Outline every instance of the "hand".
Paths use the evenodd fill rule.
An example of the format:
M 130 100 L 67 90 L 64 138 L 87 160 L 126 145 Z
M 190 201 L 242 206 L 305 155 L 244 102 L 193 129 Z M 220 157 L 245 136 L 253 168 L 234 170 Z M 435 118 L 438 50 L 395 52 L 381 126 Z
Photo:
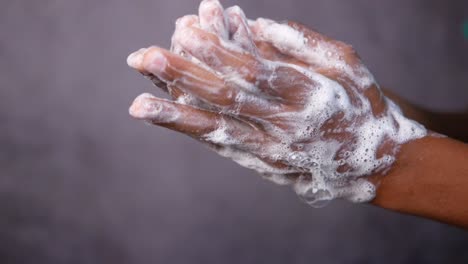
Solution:
M 154 83 L 170 93 L 174 101 L 157 98 L 149 94 L 140 95 L 131 106 L 130 113 L 134 117 L 187 134 L 209 145 L 220 154 L 258 172 L 277 183 L 294 184 L 294 190 L 310 204 L 319 206 L 334 198 L 342 197 L 357 202 L 372 200 L 376 188 L 362 177 L 384 172 L 392 164 L 398 145 L 411 139 L 421 137 L 426 133 L 423 127 L 405 118 L 396 105 L 384 97 L 373 77 L 350 46 L 328 38 L 295 22 L 279 23 L 267 19 L 247 20 L 240 7 L 232 7 L 224 10 L 217 0 L 205 0 L 200 5 L 199 16 L 184 16 L 177 21 L 171 51 L 156 47 L 139 50 L 128 57 L 129 65 L 151 79 Z

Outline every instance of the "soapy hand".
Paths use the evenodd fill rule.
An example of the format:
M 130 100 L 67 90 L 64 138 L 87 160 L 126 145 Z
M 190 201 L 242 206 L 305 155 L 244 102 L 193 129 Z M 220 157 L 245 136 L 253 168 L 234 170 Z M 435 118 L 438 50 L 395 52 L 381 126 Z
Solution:
M 177 21 L 170 51 L 155 46 L 132 53 L 128 59 L 128 64 L 146 76 L 172 96 L 173 100 L 157 98 L 149 94 L 143 94 L 136 98 L 130 109 L 130 114 L 136 118 L 184 133 L 208 145 L 218 153 L 260 173 L 267 178 L 281 184 L 293 184 L 294 190 L 311 205 L 320 206 L 335 198 L 344 198 L 356 202 L 370 201 L 375 195 L 375 186 L 366 180 L 367 176 L 383 174 L 392 164 L 399 145 L 407 141 L 424 136 L 427 132 L 422 126 L 404 117 L 398 107 L 383 95 L 373 77 L 352 48 L 348 45 L 326 37 L 296 22 L 279 23 L 266 19 L 248 20 L 241 9 L 236 6 L 224 10 L 217 0 L 206 0 L 201 3 L 198 16 L 192 15 L 182 17 Z

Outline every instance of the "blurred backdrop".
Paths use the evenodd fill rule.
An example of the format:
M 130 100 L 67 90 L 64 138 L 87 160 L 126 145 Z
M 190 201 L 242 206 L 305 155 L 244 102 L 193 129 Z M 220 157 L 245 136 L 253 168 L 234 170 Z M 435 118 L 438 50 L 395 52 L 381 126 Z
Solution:
M 1 1 L 0 23 L 0 264 L 87 263 L 468 263 L 468 233 L 449 226 L 364 205 L 356 205 L 338 201 L 323 209 L 313 209 L 302 203 L 289 188 L 277 186 L 260 178 L 252 172 L 218 156 L 187 137 L 159 128 L 147 126 L 130 118 L 126 110 L 134 97 L 146 90 L 162 96 L 153 86 L 126 65 L 125 58 L 131 51 L 154 44 L 168 47 L 175 20 L 182 15 L 196 12 L 199 2 L 194 0 L 79 0 L 73 1 L 39 0 Z M 464 40 L 463 25 L 468 17 L 468 2 L 464 0 L 365 1 L 325 0 L 225 0 L 224 6 L 239 4 L 251 19 L 260 16 L 281 20 L 289 19 L 298 20 L 335 38 L 351 43 L 359 52 L 380 83 L 418 104 L 440 111 L 464 109 L 468 104 L 468 40 Z

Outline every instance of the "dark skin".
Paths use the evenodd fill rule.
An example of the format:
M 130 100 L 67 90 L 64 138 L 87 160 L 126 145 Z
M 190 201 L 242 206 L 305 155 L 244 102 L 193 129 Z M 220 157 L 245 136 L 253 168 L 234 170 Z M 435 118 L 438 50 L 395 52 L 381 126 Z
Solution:
M 379 185 L 376 198 L 372 201 L 374 205 L 396 211 L 425 217 L 464 228 L 468 228 L 468 207 L 466 203 L 468 199 L 468 147 L 466 143 L 468 139 L 468 113 L 436 113 L 413 105 L 389 91 L 385 91 L 386 95 L 399 104 L 407 116 L 423 124 L 432 131 L 436 131 L 444 134 L 449 137 L 428 137 L 410 142 L 402 146 L 395 164 L 388 174 L 375 180 Z
M 365 87 L 359 87 L 360 83 L 354 81 L 352 73 L 328 64 L 312 63 L 300 55 L 278 50 L 276 43 L 256 37 L 264 34 L 264 25 L 258 21 L 248 25 L 239 9 L 228 9 L 225 13 L 215 0 L 202 1 L 199 16 L 187 16 L 179 21 L 173 40 L 173 52 L 156 47 L 138 51 L 128 63 L 170 94 L 174 100 L 189 95 L 192 100 L 187 105 L 146 95 L 136 99 L 129 112 L 135 117 L 188 135 L 219 150 L 226 147 L 220 142 L 206 142 L 205 135 L 216 130 L 221 122 L 226 125 L 228 137 L 241 138 L 243 142 L 228 146 L 262 160 L 273 169 L 293 168 L 292 173 L 283 173 L 285 178 L 292 182 L 303 180 L 304 173 L 294 173 L 294 165 L 284 160 L 274 159 L 265 153 L 265 146 L 274 146 L 281 143 L 276 134 L 269 130 L 269 123 L 281 129 L 283 135 L 295 134 L 295 123 L 308 122 L 297 118 L 279 117 L 275 113 L 289 113 L 293 116 L 304 108 L 304 95 L 320 86 L 290 66 L 280 67 L 271 72 L 263 64 L 264 59 L 308 69 L 342 85 L 353 104 L 358 104 L 357 98 L 365 98 L 371 106 L 370 111 L 353 119 L 353 123 L 339 122 L 340 116 L 332 116 L 324 126 L 316 128 L 322 131 L 333 131 L 344 126 L 354 126 L 367 116 L 378 117 L 385 114 L 388 108 L 385 96 L 389 97 L 399 105 L 406 116 L 426 126 L 429 130 L 444 134 L 450 137 L 442 137 L 431 132 L 425 137 L 407 142 L 399 146 L 395 161 L 386 175 L 376 171 L 368 176 L 377 187 L 377 195 L 371 204 L 400 212 L 417 215 L 468 229 L 468 146 L 461 141 L 467 139 L 467 114 L 450 114 L 434 113 L 413 105 L 386 90 L 382 91 L 374 82 Z M 289 26 L 300 32 L 310 40 L 310 49 L 320 43 L 332 48 L 337 56 L 354 69 L 364 65 L 352 47 L 344 43 L 331 39 L 295 22 L 288 22 Z M 260 92 L 252 95 L 257 99 L 238 106 L 235 99 L 244 90 L 224 79 L 223 71 L 227 69 L 234 70 L 248 83 L 255 83 Z M 343 152 L 352 146 L 353 135 L 348 133 L 324 133 L 323 138 L 341 142 Z M 391 152 L 396 146 L 396 142 L 384 141 L 377 150 L 377 157 Z M 244 52 L 227 49 L 223 46 L 223 39 L 233 39 L 237 39 Z M 189 57 L 193 57 L 222 74 L 216 75 L 191 61 Z M 265 82 L 258 76 L 277 76 L 273 81 Z M 320 139 L 311 138 L 302 144 L 312 144 Z M 350 165 L 345 164 L 337 170 L 351 170 Z M 223 25 L 225 14 L 230 26 Z

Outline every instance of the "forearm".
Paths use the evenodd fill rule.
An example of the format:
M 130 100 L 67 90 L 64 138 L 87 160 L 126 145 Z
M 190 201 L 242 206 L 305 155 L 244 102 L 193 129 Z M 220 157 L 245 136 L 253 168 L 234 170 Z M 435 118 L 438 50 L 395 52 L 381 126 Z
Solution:
M 377 196 L 372 203 L 380 207 L 433 219 L 468 229 L 468 145 L 452 139 L 427 136 L 425 138 L 409 142 L 401 147 L 397 159 L 390 172 L 378 180 Z

